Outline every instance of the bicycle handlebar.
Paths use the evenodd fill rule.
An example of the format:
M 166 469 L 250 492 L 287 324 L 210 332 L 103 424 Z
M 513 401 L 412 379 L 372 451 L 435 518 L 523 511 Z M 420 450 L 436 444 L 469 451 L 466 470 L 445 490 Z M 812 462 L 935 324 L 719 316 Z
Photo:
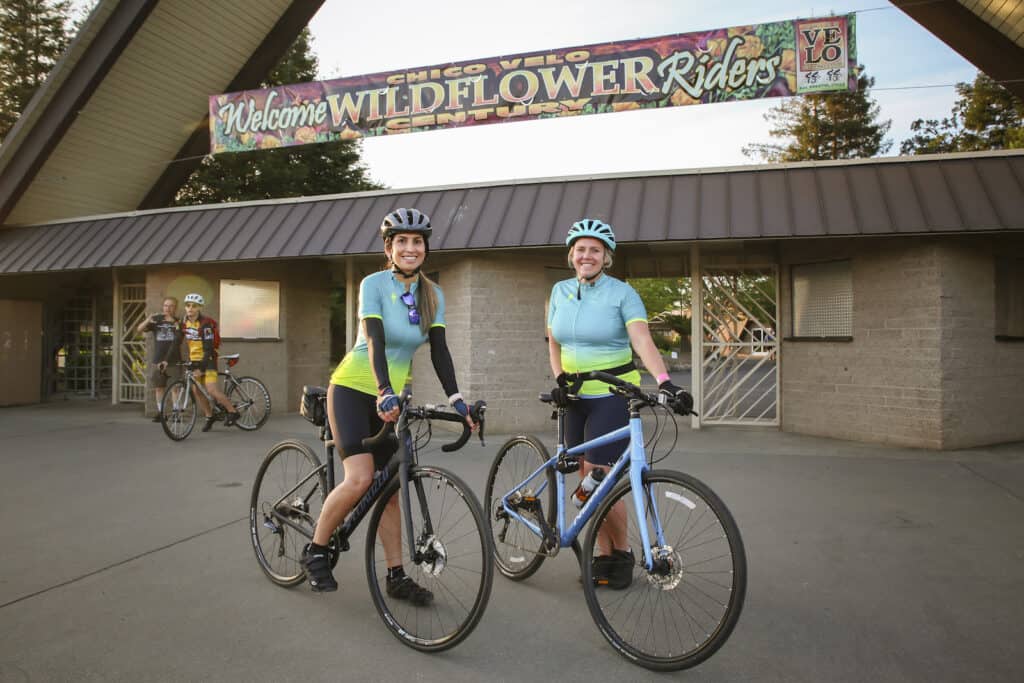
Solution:
M 682 406 L 675 399 L 662 392 L 649 393 L 642 390 L 639 386 L 623 380 L 617 376 L 601 371 L 591 371 L 575 374 L 573 382 L 570 386 L 569 394 L 575 398 L 584 381 L 597 380 L 616 387 L 614 392 L 643 402 L 651 406 L 666 404 L 681 415 L 694 414 L 692 409 L 682 412 Z M 550 393 L 542 393 L 539 400 L 552 403 L 553 399 Z
M 454 442 L 442 445 L 441 450 L 446 453 L 455 451 L 463 447 L 469 439 L 472 432 L 464 417 L 455 412 L 438 408 L 431 405 L 416 407 L 405 407 L 403 412 L 414 418 L 430 420 L 439 420 L 462 423 L 462 433 Z M 378 449 L 388 441 L 392 442 L 392 447 L 397 449 L 397 436 L 394 429 L 389 427 L 390 423 L 385 423 L 376 435 L 362 439 L 362 444 L 369 452 Z M 478 425 L 481 444 L 484 444 L 484 435 L 486 402 L 478 400 L 470 408 L 470 415 Z M 403 402 L 409 400 L 403 396 Z

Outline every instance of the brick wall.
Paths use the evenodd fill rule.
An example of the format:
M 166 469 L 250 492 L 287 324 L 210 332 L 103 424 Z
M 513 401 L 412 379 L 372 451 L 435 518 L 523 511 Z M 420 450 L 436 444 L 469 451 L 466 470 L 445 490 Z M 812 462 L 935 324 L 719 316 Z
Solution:
M 447 336 L 462 393 L 470 400 L 485 399 L 488 403 L 488 430 L 493 432 L 544 431 L 550 428 L 549 412 L 537 400 L 537 395 L 553 386 L 547 355 L 545 302 L 555 278 L 566 276 L 552 267 L 564 266 L 561 251 L 525 252 L 495 250 L 483 255 L 466 256 L 439 267 L 447 304 Z M 423 347 L 414 358 L 414 392 L 421 401 L 443 400 L 443 394 L 431 367 L 428 347 Z
M 819 240 L 783 243 L 780 249 L 783 267 L 780 280 L 781 332 L 784 338 L 792 335 L 790 264 L 850 258 L 853 284 L 853 342 L 800 342 L 783 339 L 781 352 L 782 402 L 782 428 L 788 431 L 857 440 L 933 448 L 942 448 L 942 378 L 940 292 L 942 258 L 940 250 L 932 239 L 904 239 Z
M 952 238 L 944 241 L 938 251 L 942 272 L 941 310 L 943 322 L 942 337 L 942 444 L 944 448 L 959 448 L 1024 439 L 1024 411 L 1021 407 L 1024 383 L 1024 342 L 995 341 L 995 295 L 994 260 L 996 255 L 1012 253 L 1024 255 L 1024 240 L 977 238 Z

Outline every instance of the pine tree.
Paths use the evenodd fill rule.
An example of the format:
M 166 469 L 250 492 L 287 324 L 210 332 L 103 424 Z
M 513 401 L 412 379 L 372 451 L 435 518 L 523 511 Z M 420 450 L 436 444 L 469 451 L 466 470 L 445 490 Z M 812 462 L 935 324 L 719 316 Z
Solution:
M 37 90 L 63 53 L 69 41 L 68 28 L 71 13 L 69 0 L 3 0 L 0 4 L 0 144 L 5 139 Z
M 941 119 L 917 119 L 910 125 L 914 135 L 901 143 L 901 154 L 922 154 L 948 152 L 1024 148 L 1024 102 L 980 71 L 972 84 L 958 83 L 956 87 L 958 98 L 953 106 L 950 117 Z
M 863 67 L 859 67 L 858 90 L 851 92 L 810 94 L 785 100 L 765 114 L 765 119 L 772 124 L 770 135 L 775 138 L 788 139 L 787 144 L 753 144 L 745 146 L 742 151 L 748 157 L 759 157 L 771 162 L 865 158 L 885 153 L 893 143 L 883 139 L 891 126 L 891 120 L 879 121 L 880 108 L 868 93 L 875 80 L 866 76 Z
M 371 180 L 361 161 L 358 141 L 337 141 L 333 142 L 220 155 L 206 158 L 179 190 L 173 203 L 177 205 L 204 204 L 338 193 L 377 189 L 382 187 Z M 315 80 L 318 62 L 311 50 L 309 29 L 304 29 L 277 66 L 259 87 L 263 88 Z

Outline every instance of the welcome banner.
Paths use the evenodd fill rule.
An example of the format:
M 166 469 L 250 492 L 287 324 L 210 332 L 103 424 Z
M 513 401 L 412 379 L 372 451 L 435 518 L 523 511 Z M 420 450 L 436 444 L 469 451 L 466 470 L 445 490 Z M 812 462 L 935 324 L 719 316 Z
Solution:
M 856 90 L 855 18 L 854 14 L 735 27 L 645 39 L 583 46 L 217 95 L 209 98 L 211 152 L 216 153 L 253 150 L 462 126 L 795 95 L 801 93 Z

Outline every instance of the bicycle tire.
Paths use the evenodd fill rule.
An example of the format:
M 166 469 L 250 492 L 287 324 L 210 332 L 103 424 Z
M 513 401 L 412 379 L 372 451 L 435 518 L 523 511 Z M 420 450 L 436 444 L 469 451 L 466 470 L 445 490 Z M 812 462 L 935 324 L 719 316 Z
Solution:
M 304 545 L 310 541 L 325 498 L 328 492 L 325 472 L 314 452 L 304 443 L 297 441 L 284 441 L 273 446 L 264 459 L 257 473 L 251 493 L 249 523 L 250 537 L 257 560 L 265 575 L 278 586 L 290 587 L 303 583 L 305 571 L 301 563 L 301 555 Z M 278 513 L 303 530 L 303 532 L 281 522 L 272 512 L 277 501 L 286 498 L 278 507 Z M 335 553 L 332 564 L 338 560 Z
M 420 586 L 431 591 L 434 597 L 430 604 L 420 607 L 389 596 L 386 589 L 387 563 L 379 533 L 383 514 L 389 500 L 400 492 L 398 476 L 389 482 L 373 511 L 366 534 L 366 571 L 372 600 L 389 631 L 405 645 L 422 652 L 439 652 L 455 646 L 467 638 L 479 621 L 489 600 L 493 581 L 493 557 L 482 510 L 471 489 L 454 474 L 439 468 L 416 466 L 410 470 L 409 487 L 413 532 L 418 548 L 428 555 L 419 565 L 410 559 L 405 517 L 400 504 L 401 548 L 402 562 L 407 574 Z M 434 534 L 425 536 L 424 520 L 429 520 Z M 426 510 L 420 503 L 426 499 Z
M 264 425 L 269 417 L 271 410 L 271 398 L 265 385 L 259 380 L 253 377 L 246 377 L 232 378 L 234 382 L 229 383 L 226 393 L 228 400 L 238 408 L 239 417 L 235 424 L 239 428 L 246 431 L 255 431 Z M 236 393 L 240 398 L 236 402 Z
M 653 544 L 657 543 L 651 511 L 653 503 L 667 543 L 661 550 L 667 558 L 660 572 L 650 572 L 644 568 L 631 484 L 628 479 L 618 484 L 599 507 L 588 531 L 583 554 L 583 574 L 584 592 L 590 613 L 603 636 L 622 656 L 639 665 L 655 671 L 672 671 L 694 667 L 710 657 L 727 641 L 740 615 L 745 597 L 747 570 L 742 538 L 731 514 L 719 497 L 707 486 L 695 478 L 677 471 L 661 470 L 647 473 L 644 484 L 645 521 Z M 632 567 L 632 580 L 628 587 L 618 589 L 594 584 L 592 562 L 599 530 L 615 504 L 622 500 L 626 506 L 627 538 L 635 557 Z
M 187 383 L 179 379 L 167 386 L 159 407 L 160 413 L 160 423 L 165 434 L 174 441 L 181 441 L 188 437 L 194 428 L 197 416 L 197 402 L 189 395 Z
M 543 539 L 521 523 L 504 515 L 500 499 L 511 491 L 550 458 L 544 445 L 535 437 L 528 435 L 520 435 L 511 438 L 502 445 L 494 459 L 487 480 L 485 491 L 488 530 L 494 549 L 495 562 L 500 573 L 511 580 L 520 581 L 532 576 L 540 567 L 546 558 L 543 549 Z M 546 512 L 545 517 L 549 527 L 554 528 L 557 514 L 555 473 L 549 469 L 546 478 L 546 495 L 542 494 L 540 502 Z

